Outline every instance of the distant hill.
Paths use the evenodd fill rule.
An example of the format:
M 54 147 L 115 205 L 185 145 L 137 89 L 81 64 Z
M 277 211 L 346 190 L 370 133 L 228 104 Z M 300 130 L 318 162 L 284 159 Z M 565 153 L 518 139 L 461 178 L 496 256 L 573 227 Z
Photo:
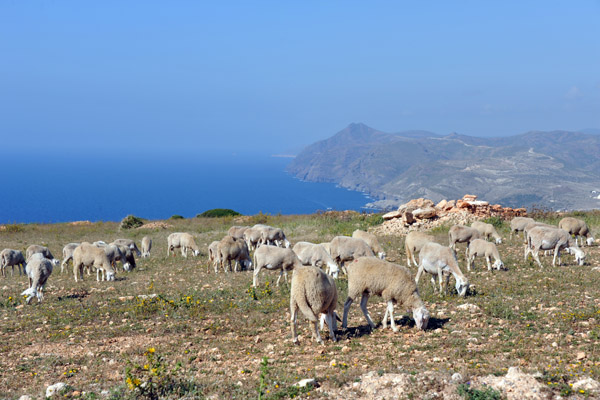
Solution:
M 547 206 L 557 209 L 587 209 L 600 207 L 600 199 L 591 191 L 600 191 L 600 136 L 579 132 L 557 131 L 545 132 L 535 131 L 508 137 L 485 138 L 462 135 L 455 133 L 445 136 L 425 131 L 411 131 L 395 133 L 384 133 L 360 123 L 353 123 L 330 138 L 308 146 L 289 164 L 288 171 L 299 178 L 310 181 L 333 182 L 350 189 L 364 191 L 379 199 L 404 201 L 417 197 L 427 197 L 435 201 L 445 198 L 454 200 L 469 192 L 491 202 L 513 207 L 530 206 L 534 204 Z

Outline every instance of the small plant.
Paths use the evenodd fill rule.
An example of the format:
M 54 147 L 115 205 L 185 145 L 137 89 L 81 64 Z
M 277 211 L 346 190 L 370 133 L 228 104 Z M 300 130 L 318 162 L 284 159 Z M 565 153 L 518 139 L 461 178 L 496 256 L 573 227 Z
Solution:
M 483 220 L 483 222 L 493 225 L 494 227 L 499 229 L 499 228 L 503 227 L 504 223 L 503 219 L 501 217 L 497 216 L 492 216 Z
M 24 229 L 22 224 L 18 224 L 14 223 L 15 224 L 10 224 L 2 225 L 0 230 L 5 232 L 8 233 L 15 233 L 22 232 Z
M 263 396 L 263 392 L 265 387 L 265 382 L 268 372 L 269 368 L 268 367 L 268 361 L 267 357 L 263 357 L 263 358 L 261 362 L 261 369 L 259 386 L 258 393 L 258 400 L 262 400 Z
M 472 388 L 470 387 L 469 383 L 458 385 L 458 394 L 462 396 L 467 400 L 501 400 L 502 398 L 501 393 L 493 388 L 489 386 L 485 387 L 483 390 Z
M 238 212 L 231 209 L 227 209 L 217 208 L 215 209 L 207 210 L 202 213 L 197 215 L 196 217 L 201 218 L 216 218 L 221 217 L 238 216 L 243 215 Z
M 175 214 L 170 217 L 171 220 L 181 220 L 186 219 L 183 216 Z
M 128 215 L 122 220 L 120 225 L 120 229 L 132 229 L 137 228 L 143 225 L 144 221 L 140 218 L 133 215 Z

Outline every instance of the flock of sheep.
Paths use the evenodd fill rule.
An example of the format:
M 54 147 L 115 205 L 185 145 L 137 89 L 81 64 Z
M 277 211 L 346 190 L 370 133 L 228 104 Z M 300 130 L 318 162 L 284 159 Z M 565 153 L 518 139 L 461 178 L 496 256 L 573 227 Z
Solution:
M 466 243 L 467 270 L 471 270 L 477 257 L 485 258 L 488 269 L 502 269 L 504 265 L 496 245 L 503 241 L 492 224 L 474 222 L 471 227 L 456 225 L 449 229 L 449 246 L 436 243 L 433 236 L 419 231 L 411 231 L 404 240 L 408 267 L 412 263 L 418 267 L 415 279 L 407 267 L 385 261 L 385 254 L 375 235 L 357 229 L 351 237 L 337 236 L 327 243 L 297 242 L 292 249 L 282 229 L 260 224 L 250 227 L 232 226 L 223 239 L 211 243 L 208 247 L 209 263 L 217 273 L 220 268 L 227 272 L 253 268 L 253 285 L 257 287 L 259 272 L 264 269 L 281 271 L 276 284 L 292 270 L 290 303 L 292 339 L 297 344 L 296 322 L 299 309 L 314 326 L 313 337 L 322 344 L 318 323 L 320 318 L 320 330 L 327 323 L 332 341 L 336 341 L 337 317 L 335 310 L 337 303 L 337 291 L 335 282 L 340 270 L 348 276 L 348 295 L 344 305 L 342 328 L 347 328 L 347 317 L 351 304 L 360 297 L 360 307 L 369 325 L 375 327 L 366 307 L 369 296 L 381 296 L 387 305 L 382 324 L 386 328 L 388 317 L 392 330 L 397 331 L 393 313 L 395 305 L 411 311 L 418 329 L 426 329 L 430 316 L 419 295 L 417 285 L 424 272 L 430 273 L 435 292 L 437 275 L 441 295 L 444 281 L 447 294 L 450 276 L 454 276 L 457 293 L 465 297 L 469 286 L 468 280 L 461 271 L 455 252 L 457 243 Z M 72 261 L 75 281 L 96 270 L 97 280 L 114 280 L 118 261 L 126 272 L 136 268 L 135 256 L 150 257 L 152 239 L 146 236 L 142 240 L 142 252 L 132 239 L 118 239 L 111 243 L 99 242 L 70 243 L 63 247 L 62 273 L 68 262 Z M 518 217 L 511 221 L 511 235 L 522 231 L 525 239 L 525 260 L 530 253 L 541 268 L 539 250 L 554 251 L 553 267 L 562 250 L 574 255 L 577 262 L 582 266 L 586 255 L 579 247 L 578 239 L 589 246 L 595 241 L 584 221 L 569 217 L 561 220 L 558 227 L 537 222 L 530 218 Z M 25 255 L 19 250 L 5 249 L 0 253 L 0 268 L 4 277 L 8 267 L 17 267 L 20 273 L 27 273 L 30 287 L 23 292 L 28 304 L 34 296 L 41 302 L 43 298 L 43 288 L 54 267 L 59 264 L 46 246 L 32 245 L 27 248 Z M 170 234 L 167 239 L 167 257 L 179 249 L 185 258 L 190 251 L 195 257 L 201 253 L 191 233 L 179 232 Z M 418 253 L 418 264 L 415 257 Z

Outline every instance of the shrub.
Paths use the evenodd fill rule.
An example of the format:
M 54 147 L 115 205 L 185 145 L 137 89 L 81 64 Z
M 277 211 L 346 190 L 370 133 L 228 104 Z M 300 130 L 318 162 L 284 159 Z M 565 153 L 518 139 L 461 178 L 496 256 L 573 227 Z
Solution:
M 179 220 L 186 219 L 183 216 L 175 214 L 170 217 L 171 220 Z
M 457 390 L 459 395 L 463 396 L 466 400 L 501 400 L 502 398 L 501 393 L 491 387 L 487 386 L 483 390 L 472 388 L 467 384 L 460 384 Z
M 231 209 L 226 209 L 216 208 L 218 209 L 213 209 L 205 211 L 202 213 L 197 215 L 196 217 L 201 218 L 199 217 L 210 218 L 225 217 L 232 216 L 236 216 L 243 215 Z
M 499 229 L 503 227 L 504 223 L 503 219 L 501 217 L 497 216 L 492 216 L 483 220 L 483 222 L 493 225 L 495 228 Z
M 121 221 L 120 228 L 123 229 L 133 229 L 142 226 L 145 222 L 140 218 L 133 215 L 128 215 Z

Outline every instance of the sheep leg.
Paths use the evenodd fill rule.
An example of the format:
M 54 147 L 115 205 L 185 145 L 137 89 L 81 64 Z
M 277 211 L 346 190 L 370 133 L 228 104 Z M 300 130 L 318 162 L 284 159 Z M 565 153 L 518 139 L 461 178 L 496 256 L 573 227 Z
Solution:
M 524 261 L 527 261 L 528 256 L 530 252 L 530 249 L 528 244 L 526 244 L 524 250 Z
M 291 326 L 292 340 L 294 344 L 298 344 L 298 340 L 296 328 L 297 329 L 296 323 L 297 325 L 297 320 L 298 306 L 295 301 L 290 304 L 291 324 Z
M 253 278 L 253 287 L 257 287 L 258 283 L 258 274 L 262 268 L 262 266 L 257 266 L 255 270 L 254 269 Z
M 474 269 L 474 264 L 475 256 L 473 253 L 473 255 L 467 258 L 467 270 L 470 271 L 472 266 Z
M 390 299 L 387 303 L 386 315 L 387 314 L 389 310 L 390 324 L 390 325 L 393 331 L 396 332 L 400 329 L 396 326 L 394 317 L 393 312 L 394 308 L 392 299 L 391 301 Z M 385 320 L 385 315 L 384 317 L 384 322 Z
M 279 286 L 280 280 L 283 274 L 284 270 L 282 269 L 281 269 L 277 282 L 277 284 L 275 285 Z
M 342 328 L 344 331 L 347 327 L 347 318 L 350 307 L 353 302 L 353 299 L 350 297 L 348 297 L 345 302 L 344 305 L 344 311 L 342 323 Z
M 559 267 L 560 265 L 559 246 L 558 244 L 554 250 L 553 262 L 552 264 L 554 268 L 556 265 L 556 259 L 558 254 L 559 260 Z
M 424 269 L 423 265 L 419 265 L 417 273 L 415 279 L 415 283 L 418 285 L 419 280 L 424 270 Z
M 361 300 L 360 307 L 367 321 L 371 328 L 371 329 L 375 329 L 375 325 L 370 316 L 367 309 L 367 304 L 369 296 L 367 293 L 363 294 Z
M 336 323 L 335 316 L 332 312 L 328 312 L 326 315 L 326 319 L 328 327 L 330 332 L 330 336 L 333 342 L 337 341 L 335 334 Z
M 491 271 L 491 261 L 490 256 L 486 256 L 486 261 L 488 269 L 488 271 Z
M 441 268 L 438 268 L 438 276 L 440 292 L 440 296 L 443 292 L 443 273 Z M 446 288 L 447 290 L 447 287 Z M 446 293 L 447 295 L 447 292 Z
M 314 328 L 313 337 L 315 337 L 317 342 L 321 344 L 323 344 L 323 341 L 320 335 L 320 333 L 318 327 L 318 320 L 312 322 Z
M 539 268 L 543 268 L 543 267 L 539 259 L 539 249 L 535 250 L 533 250 L 532 253 L 534 259 L 538 264 L 541 267 Z

